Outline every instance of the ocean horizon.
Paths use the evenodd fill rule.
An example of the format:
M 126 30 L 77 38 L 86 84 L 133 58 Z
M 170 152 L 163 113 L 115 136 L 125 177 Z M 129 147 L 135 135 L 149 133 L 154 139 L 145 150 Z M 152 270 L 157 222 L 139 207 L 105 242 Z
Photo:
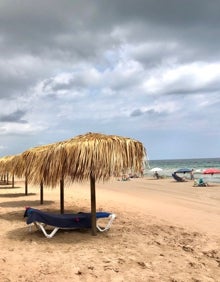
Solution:
M 145 175 L 149 175 L 153 173 L 150 170 L 157 167 L 163 169 L 160 173 L 167 177 L 172 177 L 172 173 L 177 170 L 181 168 L 186 168 L 193 169 L 195 174 L 195 178 L 203 178 L 208 182 L 215 182 L 219 183 L 220 181 L 220 174 L 209 175 L 205 175 L 202 173 L 204 169 L 209 168 L 219 168 L 220 170 L 220 158 L 194 158 L 190 159 L 178 159 L 148 160 L 145 169 Z

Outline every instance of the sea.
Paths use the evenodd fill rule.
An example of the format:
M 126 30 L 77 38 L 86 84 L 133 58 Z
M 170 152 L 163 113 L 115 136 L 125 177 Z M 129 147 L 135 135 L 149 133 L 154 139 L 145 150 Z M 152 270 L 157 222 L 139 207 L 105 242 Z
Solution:
M 194 175 L 195 179 L 203 178 L 205 181 L 209 182 L 213 182 L 220 183 L 220 174 L 208 175 L 203 174 L 203 170 L 207 168 L 216 168 L 220 169 L 220 158 L 200 158 L 196 159 L 181 159 L 159 160 L 148 160 L 146 163 L 144 175 L 152 175 L 153 173 L 150 169 L 157 168 L 161 168 L 162 170 L 157 172 L 160 174 L 166 177 L 172 177 L 172 173 L 181 168 L 186 168 L 193 169 L 194 171 Z M 189 177 L 189 179 L 191 175 L 187 176 L 187 172 L 184 176 L 185 178 Z

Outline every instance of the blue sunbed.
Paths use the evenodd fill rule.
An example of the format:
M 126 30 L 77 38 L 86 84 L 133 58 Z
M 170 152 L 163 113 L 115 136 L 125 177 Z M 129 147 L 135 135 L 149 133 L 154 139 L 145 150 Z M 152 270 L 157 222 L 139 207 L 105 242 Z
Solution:
M 75 214 L 58 214 L 46 212 L 33 208 L 29 207 L 25 209 L 24 217 L 28 217 L 27 218 L 26 222 L 28 225 L 33 223 L 39 229 L 40 229 L 47 238 L 52 238 L 56 233 L 60 229 L 74 229 L 91 228 L 91 213 L 82 212 Z M 97 229 L 102 232 L 109 230 L 112 223 L 116 216 L 115 214 L 106 212 L 96 212 L 97 224 Z M 102 218 L 108 218 L 108 222 L 104 228 L 98 225 L 98 220 Z M 50 234 L 45 230 L 46 225 L 52 226 L 54 228 Z

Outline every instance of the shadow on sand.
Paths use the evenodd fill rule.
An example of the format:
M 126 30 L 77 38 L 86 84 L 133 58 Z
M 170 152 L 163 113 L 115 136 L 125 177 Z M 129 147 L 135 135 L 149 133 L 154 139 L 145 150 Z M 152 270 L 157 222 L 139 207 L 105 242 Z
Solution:
M 78 243 L 89 244 L 98 237 L 94 238 L 91 234 L 91 233 L 90 229 L 59 229 L 55 236 L 50 239 L 47 239 L 42 232 L 43 231 L 38 230 L 33 224 L 31 227 L 31 231 L 30 228 L 26 223 L 24 219 L 24 227 L 16 228 L 7 232 L 7 237 L 11 240 L 16 241 L 20 241 L 18 242 L 24 241 L 28 243 L 31 242 L 43 242 L 50 245 L 51 244 L 53 245 L 57 243 L 57 244 L 61 244 L 61 243 L 65 244 Z M 97 235 L 100 236 L 105 237 L 109 237 L 107 233 L 103 234 L 104 233 L 101 233 Z
M 6 194 L 0 194 L 0 198 L 11 198 L 26 197 L 36 195 L 36 193 L 28 193 L 28 195 L 25 195 L 25 193 L 8 193 Z
M 7 189 L 11 190 L 16 189 L 20 189 L 24 187 L 17 186 L 13 187 L 9 186 L 0 186 L 0 191 L 5 189 L 9 190 Z
M 0 207 L 13 207 L 11 208 L 21 207 L 23 208 L 27 206 L 32 206 L 34 207 L 39 206 L 43 206 L 40 204 L 40 200 L 24 200 L 20 201 L 9 201 L 1 203 L 0 202 Z M 44 203 L 44 205 L 48 205 L 54 203 L 54 201 L 45 200 Z

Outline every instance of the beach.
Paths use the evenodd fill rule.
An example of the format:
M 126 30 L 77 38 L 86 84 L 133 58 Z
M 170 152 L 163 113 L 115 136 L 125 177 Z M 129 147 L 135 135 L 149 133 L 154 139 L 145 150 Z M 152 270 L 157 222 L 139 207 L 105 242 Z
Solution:
M 0 185 L 0 231 L 1 235 L 0 246 L 0 273 L 1 281 L 136 281 L 170 281 L 174 282 L 189 281 L 219 281 L 220 269 L 220 184 L 214 183 L 207 187 L 193 187 L 193 181 L 177 182 L 170 178 L 156 180 L 150 177 L 133 178 L 128 181 L 121 181 L 114 179 L 104 183 L 96 182 L 96 201 L 97 211 L 105 211 L 115 213 L 117 216 L 109 231 L 92 236 L 90 230 L 59 230 L 53 238 L 48 239 L 34 227 L 30 231 L 23 216 L 25 207 L 29 206 L 46 211 L 58 213 L 60 208 L 59 193 L 59 187 L 53 189 L 44 187 L 44 204 L 40 205 L 40 194 L 39 187 L 29 184 L 28 195 L 24 195 L 24 180 L 16 180 L 14 188 L 4 185 Z M 89 183 L 73 183 L 65 185 L 65 212 L 69 213 L 83 211 L 90 212 L 90 188 Z

